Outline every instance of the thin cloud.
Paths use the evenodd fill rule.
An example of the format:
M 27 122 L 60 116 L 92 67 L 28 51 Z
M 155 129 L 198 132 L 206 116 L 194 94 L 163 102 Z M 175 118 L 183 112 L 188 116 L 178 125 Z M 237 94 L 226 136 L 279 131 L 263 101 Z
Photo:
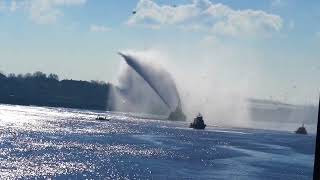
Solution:
M 39 0 L 31 0 L 28 8 L 30 12 L 31 16 L 31 19 L 37 23 L 42 24 L 48 24 L 56 22 L 59 17 L 63 16 L 63 12 L 59 9 L 62 7 L 80 6 L 85 4 L 87 0 L 45 0 L 47 1 Z
M 274 7 L 282 7 L 286 5 L 288 3 L 284 0 L 271 0 L 271 6 Z
M 292 20 L 290 20 L 288 26 L 289 29 L 291 30 L 295 28 L 295 22 Z
M 17 10 L 21 10 L 26 11 L 29 15 L 32 21 L 38 24 L 48 24 L 55 23 L 58 19 L 60 17 L 64 15 L 63 11 L 60 9 L 63 7 L 81 6 L 85 4 L 88 0 L 23 0 L 15 1 L 17 0 L 12 0 L 7 3 L 3 2 L 5 1 L 0 1 L 0 9 L 2 9 L 2 11 L 16 12 Z
M 0 12 L 1 12 L 5 11 L 6 7 L 6 4 L 4 0 L 0 0 Z
M 90 31 L 93 32 L 107 32 L 111 30 L 111 28 L 105 26 L 92 24 L 91 26 L 90 24 Z

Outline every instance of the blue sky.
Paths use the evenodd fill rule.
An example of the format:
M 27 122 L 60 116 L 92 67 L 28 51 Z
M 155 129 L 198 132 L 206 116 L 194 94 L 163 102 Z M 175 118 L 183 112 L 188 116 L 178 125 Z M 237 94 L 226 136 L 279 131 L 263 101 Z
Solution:
M 160 52 L 166 56 L 174 66 L 180 67 L 180 71 L 188 72 L 194 68 L 202 69 L 206 72 L 211 70 L 216 71 L 213 75 L 221 81 L 238 82 L 250 82 L 241 85 L 254 89 L 254 97 L 265 98 L 272 98 L 297 103 L 314 103 L 319 91 L 320 73 L 320 1 L 316 0 L 305 1 L 297 0 L 262 0 L 258 1 L 246 0 L 239 1 L 235 0 L 132 0 L 122 1 L 110 0 L 106 1 L 88 0 L 0 0 L 0 57 L 1 61 L 0 70 L 4 72 L 24 73 L 38 71 L 57 73 L 62 78 L 113 81 L 119 69 L 121 59 L 116 52 L 120 50 L 153 51 Z M 136 14 L 131 13 L 136 10 Z

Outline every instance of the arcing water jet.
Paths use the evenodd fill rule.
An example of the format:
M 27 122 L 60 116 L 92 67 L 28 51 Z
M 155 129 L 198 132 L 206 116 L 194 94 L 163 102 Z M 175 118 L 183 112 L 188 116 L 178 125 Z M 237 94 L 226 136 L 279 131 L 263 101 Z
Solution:
M 185 116 L 182 110 L 180 97 L 175 84 L 170 74 L 163 69 L 153 66 L 142 61 L 131 55 L 118 52 L 124 59 L 131 69 L 139 75 L 144 81 L 156 94 L 169 110 L 170 113 L 168 119 L 171 120 L 185 120 Z M 139 106 L 140 104 L 133 103 L 135 104 L 130 103 L 130 106 Z M 147 96 L 142 98 L 148 98 Z M 121 100 L 125 102 L 127 100 Z M 127 78 L 132 78 L 131 76 Z

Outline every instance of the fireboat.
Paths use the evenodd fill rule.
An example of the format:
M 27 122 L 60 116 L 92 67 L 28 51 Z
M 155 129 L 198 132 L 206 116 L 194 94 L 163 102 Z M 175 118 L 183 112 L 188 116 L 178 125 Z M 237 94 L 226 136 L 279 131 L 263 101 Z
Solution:
M 297 134 L 302 134 L 306 135 L 307 133 L 307 131 L 305 127 L 304 128 L 304 124 L 302 124 L 302 126 L 298 128 L 295 132 Z
M 190 126 L 190 128 L 199 129 L 205 129 L 206 125 L 205 123 L 204 125 L 204 121 L 202 115 L 199 113 L 197 117 L 193 119 L 195 120 L 191 123 L 190 124 L 189 128 Z

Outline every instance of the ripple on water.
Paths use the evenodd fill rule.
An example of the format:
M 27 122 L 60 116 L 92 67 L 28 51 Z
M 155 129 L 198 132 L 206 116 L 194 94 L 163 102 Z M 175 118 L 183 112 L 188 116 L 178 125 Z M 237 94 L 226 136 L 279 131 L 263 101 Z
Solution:
M 276 138 L 270 133 L 255 131 L 216 128 L 203 131 L 198 131 L 187 128 L 187 123 L 153 121 L 137 118 L 127 114 L 58 108 L 49 108 L 25 106 L 0 105 L 0 177 L 4 179 L 31 178 L 48 178 L 52 177 L 64 179 L 70 178 L 75 179 L 98 178 L 121 179 L 150 179 L 154 178 L 165 179 L 187 178 L 204 179 L 215 177 L 227 178 L 232 168 L 233 177 L 242 176 L 252 172 L 254 180 L 263 175 L 272 179 L 274 174 L 282 174 L 281 179 L 310 179 L 312 175 L 312 153 L 314 144 L 310 143 L 314 140 L 313 136 L 302 137 L 292 136 L 285 133 L 278 133 Z M 112 120 L 106 122 L 94 121 L 97 115 L 106 116 Z M 276 163 L 280 164 L 278 169 L 272 168 Z M 280 167 L 290 167 L 290 171 L 286 171 Z M 279 141 L 275 143 L 274 139 L 286 139 Z M 297 147 L 297 142 L 303 144 Z

